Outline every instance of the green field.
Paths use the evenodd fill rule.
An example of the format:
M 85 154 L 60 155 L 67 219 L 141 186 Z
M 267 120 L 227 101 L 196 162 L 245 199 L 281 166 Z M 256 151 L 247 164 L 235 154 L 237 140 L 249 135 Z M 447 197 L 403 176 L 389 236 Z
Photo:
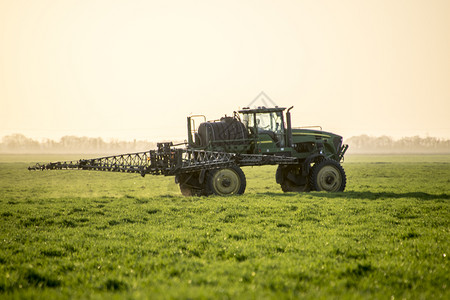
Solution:
M 347 187 L 344 193 L 326 193 L 284 194 L 275 182 L 275 167 L 244 167 L 247 178 L 247 189 L 245 195 L 232 197 L 182 197 L 172 177 L 153 176 L 89 171 L 27 171 L 26 167 L 33 162 L 75 159 L 80 156 L 47 156 L 1 155 L 0 163 L 0 299 L 30 298 L 37 299 L 59 298 L 102 299 L 106 298 L 153 299 L 169 298 L 252 299 L 304 298 L 309 299 L 371 299 L 450 299 L 450 156 L 349 156 L 343 165 L 347 174 Z

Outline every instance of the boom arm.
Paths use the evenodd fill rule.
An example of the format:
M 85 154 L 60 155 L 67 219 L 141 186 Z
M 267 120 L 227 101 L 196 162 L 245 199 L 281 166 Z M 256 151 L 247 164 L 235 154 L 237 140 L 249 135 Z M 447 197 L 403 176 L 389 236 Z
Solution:
M 297 159 L 293 157 L 275 156 L 271 155 L 241 154 L 174 148 L 172 143 L 158 143 L 156 150 L 96 158 L 92 159 L 82 159 L 77 161 L 61 162 L 57 162 L 45 164 L 37 164 L 28 168 L 30 170 L 53 170 L 74 169 L 138 173 L 144 176 L 147 174 L 168 176 L 205 169 L 216 169 L 234 165 L 243 166 L 249 166 L 283 164 L 294 164 L 299 163 Z

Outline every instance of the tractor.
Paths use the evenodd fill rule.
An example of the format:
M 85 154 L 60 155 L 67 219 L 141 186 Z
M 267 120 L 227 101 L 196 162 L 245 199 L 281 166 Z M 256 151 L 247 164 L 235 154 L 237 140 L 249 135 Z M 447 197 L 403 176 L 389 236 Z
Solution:
M 346 174 L 340 163 L 349 145 L 343 145 L 341 136 L 324 131 L 320 128 L 292 128 L 290 111 L 293 107 L 287 108 L 275 106 L 271 108 L 266 107 L 246 108 L 233 112 L 232 116 L 224 116 L 219 120 L 207 121 L 205 115 L 194 115 L 187 117 L 187 139 L 183 144 L 158 143 L 155 150 L 67 162 L 59 162 L 30 166 L 29 170 L 75 169 L 140 173 L 143 177 L 147 174 L 156 175 L 175 176 L 175 182 L 179 184 L 181 193 L 186 196 L 198 196 L 219 195 L 223 196 L 244 194 L 246 186 L 246 177 L 241 167 L 248 166 L 278 165 L 275 177 L 283 192 L 302 192 L 315 191 L 342 192 L 346 185 Z

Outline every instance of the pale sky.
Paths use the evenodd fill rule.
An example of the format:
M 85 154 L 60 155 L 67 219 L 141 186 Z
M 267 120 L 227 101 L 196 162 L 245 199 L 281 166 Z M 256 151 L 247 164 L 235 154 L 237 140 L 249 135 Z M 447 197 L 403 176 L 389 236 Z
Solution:
M 263 90 L 279 106 L 293 106 L 293 122 L 295 126 L 317 125 L 348 138 L 358 134 L 387 135 L 397 138 L 416 135 L 450 138 L 450 0 L 386 0 L 232 1 L 40 0 L 0 0 L 0 136 L 19 132 L 36 139 L 49 138 L 57 139 L 67 135 L 125 139 L 176 140 L 186 139 L 186 117 L 190 114 L 205 114 L 208 119 L 215 119 L 246 106 Z

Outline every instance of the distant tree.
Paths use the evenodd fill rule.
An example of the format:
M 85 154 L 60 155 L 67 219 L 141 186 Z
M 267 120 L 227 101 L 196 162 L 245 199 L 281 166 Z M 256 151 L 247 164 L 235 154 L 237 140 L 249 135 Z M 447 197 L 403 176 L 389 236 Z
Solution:
M 386 136 L 376 137 L 372 137 L 365 135 L 351 137 L 345 141 L 350 145 L 349 153 L 450 153 L 450 140 L 442 139 L 431 137 L 422 138 L 418 136 L 408 137 L 404 137 L 397 141 L 390 137 Z
M 4 136 L 2 139 L 3 148 L 7 150 L 5 151 L 17 152 L 32 151 L 36 151 L 40 150 L 40 143 L 30 138 L 28 138 L 22 134 L 11 134 L 13 135 Z

